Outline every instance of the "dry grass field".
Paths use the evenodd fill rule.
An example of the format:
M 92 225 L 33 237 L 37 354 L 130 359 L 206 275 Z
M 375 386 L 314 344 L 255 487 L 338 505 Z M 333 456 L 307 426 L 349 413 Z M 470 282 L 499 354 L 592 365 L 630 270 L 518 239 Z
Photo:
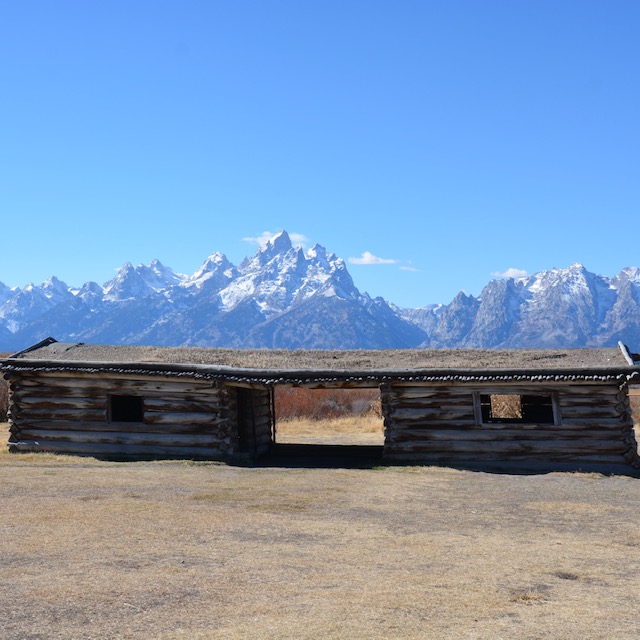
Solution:
M 322 420 L 312 420 L 299 419 L 281 420 L 277 422 L 276 442 L 284 444 L 296 443 L 305 444 L 333 444 L 356 445 L 377 445 L 382 446 L 384 442 L 384 428 L 382 418 L 370 414 L 356 419 L 352 417 L 344 416 Z
M 3 640 L 93 638 L 224 639 L 307 638 L 586 639 L 637 639 L 640 598 L 640 479 L 582 474 L 505 475 L 429 467 L 354 469 L 235 467 L 215 463 L 169 462 L 118 463 L 44 454 L 10 455 L 0 441 L 0 633 Z M 290 435 L 300 437 L 305 428 L 297 426 Z

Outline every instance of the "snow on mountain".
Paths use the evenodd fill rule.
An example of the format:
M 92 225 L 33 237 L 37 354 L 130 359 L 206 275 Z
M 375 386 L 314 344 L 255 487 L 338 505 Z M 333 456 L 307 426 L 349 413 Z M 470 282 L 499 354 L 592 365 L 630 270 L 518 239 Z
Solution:
M 1 282 L 0 283 L 0 306 L 2 306 L 13 294 L 15 290 L 13 290 Z
M 68 286 L 55 277 L 51 277 L 39 286 L 35 286 L 31 283 L 22 289 L 12 290 L 12 294 L 0 308 L 0 321 L 4 327 L 13 333 L 21 329 L 31 321 L 44 315 L 57 305 L 74 297 Z
M 332 295 L 343 297 L 357 297 L 357 292 L 343 260 L 332 254 L 328 254 L 324 248 L 317 245 L 306 253 L 300 248 L 294 248 L 286 231 L 282 231 L 262 246 L 252 258 L 245 259 L 238 269 L 238 277 L 219 293 L 224 309 L 229 311 L 241 301 L 252 300 L 266 316 L 273 316 L 308 298 L 321 289 L 327 290 L 332 287 Z
M 129 262 L 124 265 L 113 279 L 104 285 L 104 296 L 107 301 L 121 301 L 129 299 L 139 299 L 151 296 L 166 291 L 172 287 L 180 284 L 186 280 L 186 276 L 178 274 L 161 264 L 159 260 L 155 260 L 147 266 L 141 264 L 135 267 Z
M 461 292 L 448 304 L 430 305 L 417 309 L 401 309 L 380 298 L 373 298 L 357 289 L 344 261 L 318 244 L 305 251 L 293 245 L 287 232 L 282 230 L 236 267 L 221 252 L 212 253 L 191 277 L 177 273 L 155 260 L 148 265 L 123 264 L 113 279 L 101 286 L 91 281 L 76 289 L 53 277 L 38 286 L 11 289 L 0 283 L 0 352 L 21 349 L 51 334 L 60 340 L 130 344 L 142 344 L 277 348 L 394 348 L 398 347 L 473 348 L 567 347 L 611 345 L 621 339 L 634 348 L 640 345 L 640 267 L 627 267 L 611 279 L 594 274 L 578 263 L 562 269 L 552 269 L 517 279 L 490 280 L 478 297 Z
M 529 295 L 522 306 L 520 316 L 510 340 L 524 347 L 533 346 L 541 342 L 547 347 L 576 346 L 586 345 L 593 337 L 597 327 L 603 322 L 608 311 L 614 304 L 616 295 L 609 280 L 588 272 L 582 264 L 576 263 L 565 269 L 554 269 L 542 272 L 530 278 L 526 285 Z
M 237 276 L 237 268 L 231 264 L 224 254 L 216 252 L 207 258 L 201 267 L 191 276 L 183 280 L 182 285 L 188 288 L 193 287 L 200 290 L 204 288 L 219 291 Z

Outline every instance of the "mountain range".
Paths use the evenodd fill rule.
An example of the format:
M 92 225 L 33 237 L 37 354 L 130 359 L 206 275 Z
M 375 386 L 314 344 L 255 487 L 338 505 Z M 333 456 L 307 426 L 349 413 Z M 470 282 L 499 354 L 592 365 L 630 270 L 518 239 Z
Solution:
M 491 280 L 477 297 L 460 292 L 448 305 L 441 304 L 415 309 L 400 308 L 380 297 L 372 298 L 356 288 L 344 261 L 318 244 L 307 250 L 293 246 L 289 235 L 283 230 L 236 267 L 221 253 L 213 253 L 192 276 L 179 274 L 155 260 L 149 265 L 124 264 L 113 279 L 101 286 L 92 281 L 74 289 L 53 276 L 37 287 L 10 288 L 0 282 L 0 352 L 20 350 L 50 335 L 61 341 L 119 344 L 175 345 L 246 348 L 324 349 L 421 348 L 547 348 L 615 345 L 621 340 L 633 348 L 640 346 L 640 268 L 628 267 L 612 278 L 590 273 L 582 264 L 544 271 L 527 277 Z

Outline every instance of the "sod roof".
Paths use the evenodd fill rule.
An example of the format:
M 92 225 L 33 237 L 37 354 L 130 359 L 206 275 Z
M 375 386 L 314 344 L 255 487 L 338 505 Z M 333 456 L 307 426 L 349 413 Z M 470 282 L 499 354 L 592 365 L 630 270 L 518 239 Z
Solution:
M 154 373 L 258 382 L 304 382 L 334 380 L 367 380 L 404 379 L 441 380 L 487 377 L 491 379 L 543 379 L 629 375 L 640 369 L 640 362 L 624 346 L 592 349 L 498 350 L 464 349 L 351 350 L 343 351 L 308 350 L 253 350 L 206 348 L 96 345 L 79 343 L 63 343 L 48 339 L 3 361 L 3 370 L 64 370 Z

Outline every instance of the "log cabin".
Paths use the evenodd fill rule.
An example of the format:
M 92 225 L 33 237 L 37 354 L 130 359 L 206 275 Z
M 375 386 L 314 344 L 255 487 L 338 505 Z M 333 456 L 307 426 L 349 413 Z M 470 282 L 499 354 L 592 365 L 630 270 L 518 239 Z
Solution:
M 50 338 L 0 361 L 0 370 L 9 382 L 9 451 L 14 452 L 51 452 L 121 458 L 180 458 L 214 460 L 254 460 L 268 452 L 275 443 L 274 388 L 280 385 L 314 388 L 379 388 L 384 423 L 383 463 L 444 465 L 519 470 L 585 470 L 626 471 L 640 467 L 629 401 L 629 385 L 640 382 L 640 357 L 621 343 L 616 348 L 536 350 L 442 350 L 294 351 L 120 346 L 62 343 Z

